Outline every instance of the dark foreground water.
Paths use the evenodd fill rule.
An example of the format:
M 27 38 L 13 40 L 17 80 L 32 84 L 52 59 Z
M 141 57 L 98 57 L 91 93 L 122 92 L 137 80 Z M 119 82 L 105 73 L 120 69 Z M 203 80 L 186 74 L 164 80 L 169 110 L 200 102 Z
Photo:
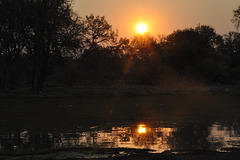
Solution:
M 124 156 L 141 153 L 161 153 L 165 151 L 170 151 L 174 153 L 182 153 L 196 151 L 206 151 L 229 152 L 240 150 L 240 121 L 239 114 L 240 109 L 238 97 L 214 96 L 163 96 L 159 97 L 142 97 L 86 98 L 66 98 L 58 99 L 54 98 L 36 99 L 0 99 L 1 105 L 0 122 L 1 126 L 0 133 L 0 159 L 57 159 L 80 158 L 100 158 Z

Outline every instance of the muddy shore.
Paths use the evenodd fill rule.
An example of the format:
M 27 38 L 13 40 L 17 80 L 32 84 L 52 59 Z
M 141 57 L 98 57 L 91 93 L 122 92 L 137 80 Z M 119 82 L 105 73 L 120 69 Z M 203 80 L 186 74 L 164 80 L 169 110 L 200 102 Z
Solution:
M 120 156 L 108 158 L 64 158 L 60 156 L 54 156 L 52 157 L 50 156 L 46 159 L 43 160 L 239 160 L 240 156 L 240 152 L 235 152 L 231 153 L 225 152 L 221 153 L 217 152 L 199 151 L 197 151 L 190 153 L 183 153 L 177 154 L 166 151 L 166 152 L 161 153 L 157 154 L 138 154 L 127 156 Z M 41 156 L 24 156 L 20 157 L 1 157 L 5 160 L 38 160 L 42 159 Z

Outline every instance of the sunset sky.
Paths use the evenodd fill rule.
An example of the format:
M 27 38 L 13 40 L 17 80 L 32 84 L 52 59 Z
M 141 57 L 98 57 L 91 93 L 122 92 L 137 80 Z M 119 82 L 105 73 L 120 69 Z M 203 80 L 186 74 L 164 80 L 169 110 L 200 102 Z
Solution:
M 83 17 L 92 13 L 95 15 L 105 16 L 108 22 L 112 25 L 114 29 L 118 29 L 120 37 L 131 37 L 136 34 L 136 25 L 139 23 L 146 23 L 148 26 L 148 31 L 153 35 L 164 35 L 172 33 L 175 29 L 183 29 L 189 27 L 194 27 L 198 24 L 210 25 L 214 27 L 218 33 L 222 34 L 226 34 L 230 31 L 236 31 L 232 24 L 230 20 L 233 15 L 233 10 L 237 8 L 240 4 L 240 0 L 75 0 L 74 5 L 74 9 L 79 15 Z

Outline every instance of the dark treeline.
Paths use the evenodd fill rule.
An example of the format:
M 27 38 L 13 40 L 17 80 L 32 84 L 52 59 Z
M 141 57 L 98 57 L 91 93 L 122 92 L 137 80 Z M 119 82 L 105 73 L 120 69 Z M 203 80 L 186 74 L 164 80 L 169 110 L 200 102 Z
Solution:
M 149 84 L 167 86 L 171 86 L 183 84 L 187 85 L 204 83 L 207 84 L 240 84 L 240 33 L 236 32 L 231 32 L 226 35 L 219 35 L 212 26 L 200 25 L 194 28 L 188 28 L 181 30 L 176 30 L 171 35 L 154 37 L 149 34 L 141 35 L 137 35 L 131 39 L 123 38 L 119 38 L 117 32 L 113 30 L 111 25 L 102 17 L 91 15 L 84 18 L 79 17 L 72 9 L 72 2 L 68 0 L 0 0 L 0 86 L 1 90 L 7 90 L 21 88 L 30 88 L 34 91 L 41 91 L 43 87 L 56 86 L 69 86 L 89 84 Z M 237 29 L 239 28 L 240 20 L 240 7 L 234 13 L 232 20 Z

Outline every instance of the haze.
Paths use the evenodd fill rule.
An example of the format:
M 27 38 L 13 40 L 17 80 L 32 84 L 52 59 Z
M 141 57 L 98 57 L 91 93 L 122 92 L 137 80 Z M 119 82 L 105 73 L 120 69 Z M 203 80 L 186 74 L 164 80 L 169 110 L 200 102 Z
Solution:
M 226 34 L 230 31 L 236 31 L 232 24 L 230 20 L 233 14 L 232 10 L 237 9 L 239 4 L 239 0 L 169 0 L 123 0 L 119 1 L 113 0 L 75 0 L 74 5 L 74 9 L 79 15 L 83 17 L 92 13 L 95 15 L 105 16 L 107 20 L 114 28 L 119 30 L 119 35 L 122 37 L 130 37 L 136 34 L 135 28 L 138 23 L 143 22 L 148 24 L 149 28 L 149 32 L 153 35 L 166 35 L 171 33 L 175 30 L 179 29 L 183 29 L 189 27 L 194 27 L 198 24 L 210 25 L 214 27 L 219 34 Z

